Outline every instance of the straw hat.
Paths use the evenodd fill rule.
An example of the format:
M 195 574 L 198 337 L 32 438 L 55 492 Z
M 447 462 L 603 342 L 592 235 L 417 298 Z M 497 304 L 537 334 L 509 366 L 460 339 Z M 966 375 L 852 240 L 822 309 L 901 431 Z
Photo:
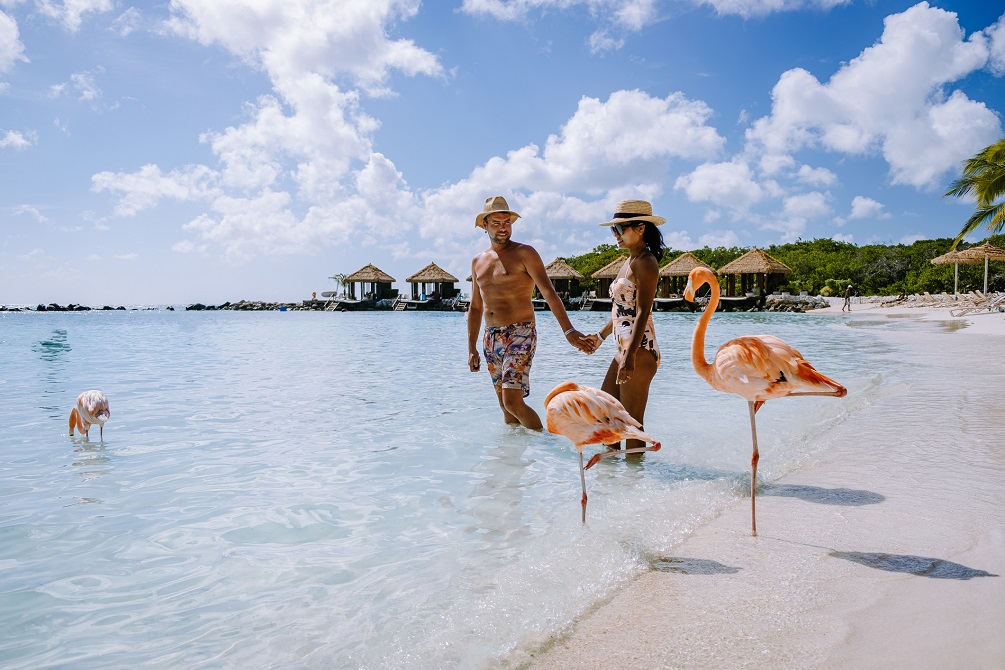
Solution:
M 484 204 L 483 213 L 476 215 L 475 226 L 481 228 L 485 228 L 485 220 L 488 215 L 494 213 L 507 213 L 511 215 L 511 221 L 521 217 L 519 214 L 509 209 L 507 201 L 501 196 L 494 196 L 486 199 Z
M 641 200 L 624 200 L 617 205 L 613 220 L 601 223 L 600 226 L 607 227 L 632 221 L 646 221 L 658 226 L 664 224 L 666 219 L 652 214 L 652 207 L 649 202 Z

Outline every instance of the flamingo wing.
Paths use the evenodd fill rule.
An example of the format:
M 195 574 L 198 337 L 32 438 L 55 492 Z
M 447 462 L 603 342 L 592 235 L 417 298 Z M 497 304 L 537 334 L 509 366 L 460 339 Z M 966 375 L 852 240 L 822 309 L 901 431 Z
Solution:
M 549 432 L 563 435 L 572 441 L 580 453 L 584 445 L 616 442 L 626 437 L 652 442 L 656 441 L 641 429 L 639 422 L 632 417 L 618 400 L 604 391 L 590 387 L 576 385 L 572 388 L 560 390 L 564 385 L 560 385 L 548 396 L 546 406 L 546 425 Z
M 750 401 L 764 401 L 800 392 L 833 393 L 837 391 L 844 391 L 844 387 L 817 371 L 796 349 L 777 337 L 770 335 L 739 337 L 724 344 L 716 355 L 713 365 L 716 373 L 714 387 L 718 390 L 739 395 Z
M 88 423 L 103 423 L 110 415 L 108 399 L 102 391 L 94 390 L 82 392 L 78 397 L 76 407 L 82 419 Z

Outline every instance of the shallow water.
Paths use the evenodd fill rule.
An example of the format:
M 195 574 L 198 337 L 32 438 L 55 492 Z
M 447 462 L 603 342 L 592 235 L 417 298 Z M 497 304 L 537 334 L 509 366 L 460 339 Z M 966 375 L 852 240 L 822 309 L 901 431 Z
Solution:
M 509 666 L 645 569 L 667 569 L 664 557 L 692 531 L 749 492 L 749 424 L 744 400 L 715 392 L 693 373 L 688 356 L 694 314 L 655 314 L 663 361 L 652 387 L 646 427 L 665 447 L 636 463 L 610 458 L 586 474 L 590 497 L 587 525 L 580 524 L 577 454 L 565 438 L 504 426 L 486 373 L 468 373 L 464 314 L 445 313 L 176 312 L 0 313 L 0 418 L 4 427 L 0 460 L 0 664 L 7 668 L 245 668 L 476 668 Z M 821 371 L 849 387 L 849 397 L 774 400 L 758 413 L 759 478 L 767 483 L 814 460 L 813 439 L 900 384 L 908 363 L 852 318 L 822 318 L 790 314 L 719 314 L 711 322 L 707 349 L 740 334 L 772 332 L 795 346 Z M 551 314 L 542 313 L 529 402 L 543 415 L 543 397 L 566 378 L 599 387 L 613 352 L 610 341 L 592 358 L 569 348 Z M 110 398 L 111 418 L 100 441 L 93 427 L 89 441 L 67 437 L 67 416 L 78 392 L 100 387 Z M 604 314 L 572 313 L 574 323 L 586 332 L 600 327 Z

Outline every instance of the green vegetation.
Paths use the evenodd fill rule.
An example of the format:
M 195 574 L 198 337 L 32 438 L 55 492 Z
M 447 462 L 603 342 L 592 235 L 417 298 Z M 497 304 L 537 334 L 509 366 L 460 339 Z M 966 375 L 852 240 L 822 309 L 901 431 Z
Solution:
M 961 178 L 953 182 L 944 197 L 961 197 L 971 195 L 976 199 L 976 210 L 964 225 L 957 237 L 953 242 L 953 249 L 966 236 L 985 224 L 991 233 L 1000 233 L 1005 225 L 1005 167 L 1005 137 L 996 143 L 989 146 L 963 163 Z
M 954 242 L 951 238 L 917 241 L 910 245 L 868 245 L 862 246 L 825 239 L 769 246 L 763 250 L 792 269 L 794 274 L 773 279 L 771 288 L 796 293 L 804 289 L 811 294 L 840 295 L 848 284 L 852 284 L 859 295 L 896 295 L 900 294 L 952 292 L 954 283 L 954 265 L 931 265 L 930 260 L 947 252 Z M 583 255 L 563 259 L 587 277 L 625 252 L 611 244 L 604 244 Z M 746 253 L 748 248 L 704 248 L 691 251 L 697 257 L 717 269 Z M 959 291 L 983 288 L 984 265 L 959 265 Z M 989 267 L 988 290 L 1005 291 L 1005 262 L 992 262 Z M 985 240 L 996 246 L 1005 248 L 1005 235 L 994 235 Z M 662 260 L 664 265 L 684 252 L 670 249 Z M 962 249 L 973 245 L 962 244 Z M 593 283 L 587 279 L 587 287 Z

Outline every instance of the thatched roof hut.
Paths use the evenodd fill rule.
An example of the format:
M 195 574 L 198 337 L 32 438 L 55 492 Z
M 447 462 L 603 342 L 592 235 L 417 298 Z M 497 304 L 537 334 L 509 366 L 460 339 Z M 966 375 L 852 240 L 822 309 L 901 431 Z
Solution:
M 1000 261 L 1005 260 L 1005 250 L 986 242 L 981 245 L 962 250 L 952 251 L 931 260 L 932 264 L 947 263 L 953 263 L 978 264 L 984 262 L 984 292 L 988 292 L 988 260 Z M 956 270 L 958 283 L 958 266 Z
M 658 297 L 668 298 L 673 294 L 678 294 L 682 293 L 686 284 L 686 278 L 692 269 L 696 267 L 704 267 L 714 271 L 712 267 L 699 259 L 692 252 L 685 252 L 672 261 L 661 268 L 659 272 L 659 278 Z
M 546 267 L 546 273 L 560 295 L 577 297 L 581 292 L 579 285 L 580 281 L 584 279 L 584 275 L 573 268 L 562 258 L 557 258 Z
M 372 264 L 369 264 L 346 277 L 343 282 L 348 288 L 350 298 L 356 299 L 355 283 L 360 283 L 360 299 L 372 299 L 377 300 L 394 297 L 392 285 L 396 280 Z M 364 291 L 364 286 L 369 284 L 369 291 Z
M 744 294 L 756 286 L 764 296 L 768 291 L 769 280 L 772 275 L 787 275 L 793 272 L 790 268 L 760 249 L 755 248 L 719 269 L 717 274 L 727 277 L 726 296 L 736 296 L 735 278 L 738 274 L 741 279 L 741 285 L 740 292 Z
M 423 296 L 428 296 L 434 299 L 451 298 L 458 292 L 454 286 L 459 280 L 434 263 L 430 263 L 426 267 L 407 278 L 406 282 L 411 284 L 412 299 L 417 299 Z M 433 285 L 433 291 L 427 291 L 427 285 Z M 418 288 L 421 283 L 421 290 Z
M 617 258 L 607 265 L 592 273 L 591 278 L 598 280 L 598 287 L 596 292 L 596 296 L 602 299 L 606 299 L 609 294 L 610 286 L 612 282 L 618 275 L 622 267 L 629 257 L 625 255 Z

